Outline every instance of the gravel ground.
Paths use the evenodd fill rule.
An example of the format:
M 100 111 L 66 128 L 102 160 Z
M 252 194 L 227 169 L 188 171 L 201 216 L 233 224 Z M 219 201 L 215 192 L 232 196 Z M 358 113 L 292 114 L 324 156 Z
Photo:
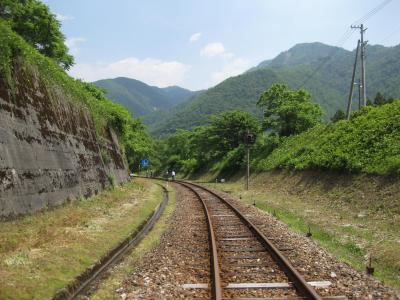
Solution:
M 139 264 L 137 271 L 132 274 L 124 283 L 122 288 L 117 290 L 121 299 L 174 299 L 209 298 L 210 291 L 206 289 L 189 290 L 181 288 L 181 285 L 187 283 L 210 283 L 210 279 L 209 246 L 207 226 L 205 216 L 200 202 L 187 190 L 177 185 L 177 196 L 176 209 L 169 221 L 169 228 L 162 236 L 159 246 L 149 252 Z
M 163 234 L 159 246 L 147 253 L 134 272 L 127 278 L 118 292 L 120 299 L 177 299 L 208 298 L 211 291 L 204 289 L 183 289 L 181 285 L 187 283 L 210 283 L 208 244 L 208 235 L 205 219 L 200 202 L 189 191 L 177 185 L 177 197 L 176 210 L 170 220 L 169 229 Z M 219 193 L 232 202 L 243 212 L 262 230 L 267 237 L 271 237 L 279 249 L 283 249 L 286 256 L 303 276 L 309 281 L 320 281 L 329 280 L 333 285 L 326 289 L 319 288 L 318 292 L 324 296 L 346 296 L 350 299 L 400 299 L 395 292 L 370 276 L 356 271 L 349 266 L 336 260 L 328 253 L 310 239 L 290 231 L 287 226 L 272 216 L 253 207 L 244 204 L 231 198 L 229 194 Z

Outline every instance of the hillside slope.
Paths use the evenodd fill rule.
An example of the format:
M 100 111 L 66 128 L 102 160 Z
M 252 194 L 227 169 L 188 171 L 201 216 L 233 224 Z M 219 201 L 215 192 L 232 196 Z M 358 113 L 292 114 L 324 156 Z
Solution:
M 108 97 L 114 101 L 123 105 L 135 116 L 142 116 L 163 109 L 169 108 L 186 101 L 196 93 L 180 87 L 174 86 L 163 88 L 159 88 L 154 86 L 150 86 L 138 80 L 122 77 L 117 77 L 119 78 L 100 80 L 93 83 L 98 86 L 105 89 Z
M 240 109 L 261 115 L 261 111 L 256 107 L 256 103 L 261 93 L 267 89 L 275 82 L 284 82 L 294 89 L 302 86 L 311 92 L 313 101 L 321 104 L 326 113 L 326 119 L 333 115 L 337 109 L 344 109 L 347 97 L 355 52 L 318 43 L 299 44 L 277 56 L 275 59 L 263 62 L 256 67 L 241 75 L 230 78 L 184 103 L 161 113 L 154 113 L 145 117 L 144 122 L 149 125 L 152 134 L 159 136 L 172 132 L 179 128 L 189 129 L 205 123 L 209 115 L 232 109 Z M 400 97 L 400 45 L 395 47 L 367 46 L 367 97 L 372 98 L 379 91 L 388 97 Z M 312 74 L 311 78 L 306 81 Z
M 325 170 L 358 173 L 356 172 L 392 176 L 398 176 L 400 172 L 400 150 L 399 146 L 400 134 L 400 101 L 396 100 L 392 103 L 376 107 L 367 106 L 350 119 L 324 125 L 320 125 L 298 135 L 289 137 L 276 149 L 268 156 L 261 153 L 254 163 L 258 170 L 284 169 L 307 170 Z

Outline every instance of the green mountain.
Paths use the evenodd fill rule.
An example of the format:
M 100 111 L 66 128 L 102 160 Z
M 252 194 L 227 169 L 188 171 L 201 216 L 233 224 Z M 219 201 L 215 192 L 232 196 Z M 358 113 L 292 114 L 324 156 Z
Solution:
M 268 67 L 280 67 L 287 66 L 308 65 L 312 64 L 317 61 L 333 55 L 333 54 L 343 56 L 350 52 L 342 48 L 327 45 L 320 43 L 316 42 L 314 43 L 306 43 L 298 44 L 288 50 L 281 53 L 275 58 L 272 60 L 267 60 L 260 63 L 256 68 L 258 69 Z
M 150 86 L 140 81 L 133 79 L 122 77 L 117 77 L 119 78 L 100 80 L 93 83 L 106 90 L 107 97 L 118 103 L 123 105 L 136 117 L 143 116 L 156 111 L 169 108 L 184 102 L 197 93 L 177 86 L 173 86 L 164 88 L 159 88 L 154 86 Z
M 232 109 L 240 109 L 254 113 L 261 117 L 261 110 L 255 106 L 261 93 L 270 87 L 272 83 L 280 82 L 288 84 L 292 88 L 303 87 L 311 92 L 313 101 L 320 103 L 326 113 L 326 119 L 332 116 L 337 109 L 345 109 L 350 83 L 355 51 L 348 51 L 342 48 L 325 45 L 321 43 L 307 43 L 296 45 L 287 51 L 283 52 L 273 59 L 263 62 L 241 75 L 230 78 L 183 103 L 160 113 L 154 113 L 145 117 L 144 121 L 149 127 L 152 134 L 159 136 L 172 132 L 179 128 L 189 129 L 195 126 L 204 124 L 209 115 Z M 400 97 L 400 45 L 395 47 L 385 47 L 376 45 L 367 47 L 367 60 L 366 64 L 367 80 L 367 96 L 372 99 L 378 91 L 388 97 Z M 358 98 L 355 90 L 354 101 Z

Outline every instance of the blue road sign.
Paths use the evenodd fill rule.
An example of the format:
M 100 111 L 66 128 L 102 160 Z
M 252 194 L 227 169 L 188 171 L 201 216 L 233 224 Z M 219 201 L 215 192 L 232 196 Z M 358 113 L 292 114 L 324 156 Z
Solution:
M 147 159 L 142 159 L 140 162 L 141 167 L 144 168 L 149 166 L 149 160 Z

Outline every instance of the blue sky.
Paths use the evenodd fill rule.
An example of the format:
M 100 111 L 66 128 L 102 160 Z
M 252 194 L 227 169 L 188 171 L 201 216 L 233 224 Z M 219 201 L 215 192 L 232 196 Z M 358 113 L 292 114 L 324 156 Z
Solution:
M 349 31 L 349 26 L 385 1 L 381 0 L 210 0 L 70 0 L 45 0 L 53 12 L 57 14 L 62 23 L 62 30 L 66 37 L 71 53 L 75 56 L 76 64 L 70 71 L 70 75 L 87 81 L 124 76 L 134 78 L 156 86 L 178 85 L 193 90 L 208 88 L 231 76 L 237 75 L 266 59 L 270 59 L 298 43 L 317 41 L 336 46 L 343 34 Z M 368 28 L 365 36 L 371 44 L 382 44 L 386 46 L 393 46 L 400 43 L 400 0 L 385 0 L 389 2 L 379 11 L 364 22 Z M 354 32 L 341 46 L 347 49 L 353 49 L 359 36 L 358 32 Z

